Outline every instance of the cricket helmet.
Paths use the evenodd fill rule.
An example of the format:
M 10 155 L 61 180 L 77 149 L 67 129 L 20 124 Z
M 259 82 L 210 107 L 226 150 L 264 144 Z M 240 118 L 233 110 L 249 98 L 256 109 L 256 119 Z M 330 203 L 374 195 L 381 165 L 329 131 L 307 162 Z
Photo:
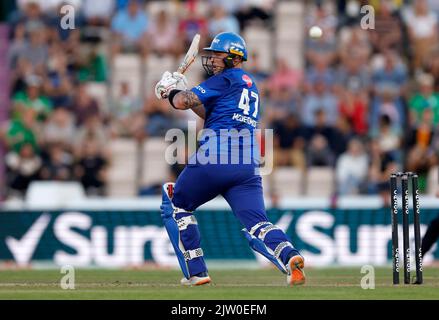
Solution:
M 210 47 L 203 48 L 205 51 L 209 51 L 222 52 L 241 57 L 243 61 L 247 61 L 247 53 L 246 44 L 243 38 L 237 34 L 232 32 L 223 32 L 215 36 L 211 43 Z

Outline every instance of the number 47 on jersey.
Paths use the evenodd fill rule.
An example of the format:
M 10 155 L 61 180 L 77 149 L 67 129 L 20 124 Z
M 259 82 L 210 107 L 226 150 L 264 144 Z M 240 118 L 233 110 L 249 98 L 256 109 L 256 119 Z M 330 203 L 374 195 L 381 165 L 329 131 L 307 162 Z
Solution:
M 239 105 L 238 107 L 243 110 L 244 115 L 249 115 L 251 106 L 250 107 L 251 99 L 252 98 L 254 98 L 254 110 L 252 114 L 252 118 L 257 118 L 258 114 L 258 111 L 259 97 L 257 93 L 253 91 L 250 91 L 250 97 L 249 94 L 249 90 L 245 88 L 244 88 L 242 92 L 240 100 Z

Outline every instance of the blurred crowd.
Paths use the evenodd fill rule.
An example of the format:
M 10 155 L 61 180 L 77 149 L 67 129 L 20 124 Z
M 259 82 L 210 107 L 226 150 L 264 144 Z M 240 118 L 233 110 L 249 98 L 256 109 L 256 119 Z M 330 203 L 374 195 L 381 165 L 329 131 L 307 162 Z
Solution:
M 289 69 L 284 61 L 279 61 L 276 70 L 268 76 L 266 84 L 266 120 L 276 131 L 277 164 L 294 166 L 305 170 L 312 166 L 334 167 L 336 194 L 341 195 L 370 194 L 387 194 L 390 172 L 411 171 L 420 174 L 420 192 L 426 192 L 428 172 L 439 163 L 439 51 L 438 32 L 439 2 L 424 0 L 402 1 L 383 0 L 379 1 L 316 1 L 307 8 L 304 25 L 305 33 L 315 24 L 323 29 L 323 35 L 319 38 L 307 37 L 304 53 L 305 65 L 304 70 Z M 375 29 L 362 29 L 360 7 L 367 4 L 375 8 Z
M 251 53 L 246 68 L 255 75 L 262 97 L 264 127 L 275 129 L 275 166 L 292 166 L 303 170 L 315 166 L 333 168 L 336 179 L 336 192 L 341 195 L 352 194 L 379 194 L 387 190 L 389 172 L 401 170 L 418 172 L 421 192 L 426 190 L 426 178 L 430 169 L 439 164 L 439 22 L 439 2 L 426 0 L 326 1 L 306 1 L 303 31 L 305 41 L 303 48 L 304 69 L 294 69 L 285 59 L 276 59 L 270 72 L 260 70 L 258 53 Z M 9 195 L 23 195 L 32 180 L 80 181 L 89 195 L 107 195 L 107 169 L 112 163 L 107 141 L 115 137 L 125 137 L 139 140 L 162 135 L 177 122 L 176 113 L 151 95 L 151 90 L 137 97 L 127 83 L 121 83 L 116 98 L 110 99 L 107 108 L 87 90 L 90 83 L 111 84 L 112 60 L 120 53 L 135 53 L 146 59 L 151 55 L 168 56 L 178 61 L 195 33 L 200 33 L 205 45 L 220 31 L 241 32 L 256 23 L 274 31 L 276 1 L 232 0 L 206 0 L 208 10 L 206 15 L 200 15 L 197 7 L 201 1 L 176 1 L 182 6 L 181 14 L 176 16 L 164 10 L 152 15 L 145 9 L 149 1 L 131 0 L 83 0 L 59 1 L 17 0 L 8 18 L 10 28 L 8 58 L 11 77 L 9 119 L 2 129 L 1 138 L 7 147 L 6 162 Z M 363 30 L 361 24 L 360 5 L 371 4 L 375 10 L 375 29 Z M 75 7 L 74 29 L 61 28 L 60 8 L 67 3 Z M 310 38 L 307 31 L 316 24 L 323 29 L 321 38 Z

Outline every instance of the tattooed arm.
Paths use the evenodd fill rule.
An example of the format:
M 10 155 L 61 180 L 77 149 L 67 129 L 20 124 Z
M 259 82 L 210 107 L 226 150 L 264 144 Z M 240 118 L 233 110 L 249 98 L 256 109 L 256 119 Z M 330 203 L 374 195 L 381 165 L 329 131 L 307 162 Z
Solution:
M 205 110 L 202 104 L 197 95 L 192 92 L 188 90 L 184 90 L 177 93 L 173 98 L 173 102 L 174 106 L 176 109 L 185 110 L 190 109 L 203 119 L 205 119 Z

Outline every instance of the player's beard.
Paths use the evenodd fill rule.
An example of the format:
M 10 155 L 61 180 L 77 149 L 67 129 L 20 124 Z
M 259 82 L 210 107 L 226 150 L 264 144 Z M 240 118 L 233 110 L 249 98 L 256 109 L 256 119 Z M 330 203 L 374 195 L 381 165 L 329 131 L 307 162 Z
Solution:
M 202 56 L 202 64 L 204 69 L 208 75 L 215 75 L 221 73 L 224 69 L 225 67 L 214 63 L 214 60 L 217 59 L 222 59 L 220 58 L 213 58 L 209 56 Z

